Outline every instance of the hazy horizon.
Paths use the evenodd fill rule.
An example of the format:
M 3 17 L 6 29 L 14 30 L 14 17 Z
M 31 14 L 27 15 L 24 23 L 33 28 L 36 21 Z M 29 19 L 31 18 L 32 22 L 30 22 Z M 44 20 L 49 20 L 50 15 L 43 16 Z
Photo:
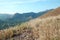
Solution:
M 34 12 L 38 12 L 47 10 L 52 9 L 59 7 L 60 7 L 60 0 L 0 0 L 0 14 L 10 14 L 21 13 Z

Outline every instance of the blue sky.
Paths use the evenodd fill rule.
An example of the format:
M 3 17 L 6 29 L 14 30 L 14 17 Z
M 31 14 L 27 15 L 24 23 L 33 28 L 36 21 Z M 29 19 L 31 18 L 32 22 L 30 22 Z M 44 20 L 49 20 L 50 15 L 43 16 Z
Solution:
M 0 0 L 0 13 L 5 14 L 5 13 L 8 14 L 13 14 L 17 12 L 20 13 L 33 12 L 38 12 L 46 10 L 55 8 L 60 7 L 60 0 Z

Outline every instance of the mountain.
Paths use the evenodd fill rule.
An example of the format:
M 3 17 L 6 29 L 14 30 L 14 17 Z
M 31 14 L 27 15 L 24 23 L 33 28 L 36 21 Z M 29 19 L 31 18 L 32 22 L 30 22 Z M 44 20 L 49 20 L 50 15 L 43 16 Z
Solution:
M 40 18 L 44 18 L 52 16 L 55 16 L 60 15 L 60 7 L 57 8 L 52 10 L 41 16 L 40 17 Z
M 0 40 L 60 40 L 60 30 L 59 32 L 60 28 L 60 15 L 56 16 L 55 16 L 44 18 L 42 19 L 38 18 L 31 20 L 28 22 L 24 23 L 20 25 L 18 25 L 14 27 L 7 29 L 1 30 L 0 33 Z
M 13 16 L 9 14 L 0 14 L 0 20 L 4 20 L 3 21 Z
M 34 19 L 48 12 L 49 11 L 51 10 L 47 10 L 45 11 L 44 11 L 36 13 L 32 12 L 20 14 L 21 13 L 17 13 L 13 15 L 5 14 L 0 14 L 0 20 L 4 21 L 2 22 L 0 22 L 0 30 L 5 29 L 11 27 L 15 27 L 13 26 L 20 25 L 22 23 L 23 23 L 32 19 Z
M 16 13 L 13 17 L 9 19 L 9 21 L 16 22 L 23 22 L 36 18 L 48 12 L 49 11 L 51 10 L 48 10 L 46 11 L 36 13 L 32 12 L 20 14 L 21 13 Z
M 41 15 L 35 19 L 33 19 L 19 25 L 17 25 L 13 27 L 11 27 L 7 29 L 4 29 L 4 30 L 0 30 L 0 40 L 60 40 L 60 14 L 59 15 L 57 13 L 59 13 L 60 10 L 58 10 L 59 8 L 53 10 L 46 13 L 44 13 L 44 15 L 48 13 L 49 14 L 51 15 L 52 14 L 52 11 L 53 11 L 53 13 L 54 15 L 51 16 L 47 16 L 46 18 L 43 18 L 42 19 L 40 18 Z M 12 17 L 12 18 L 17 18 L 18 19 L 18 17 L 21 18 L 19 17 L 20 15 L 23 15 L 18 13 L 17 14 L 15 14 L 15 16 Z M 50 13 L 51 12 L 51 14 Z M 58 12 L 56 13 L 56 12 Z M 43 14 L 42 15 L 43 16 Z M 55 11 L 56 10 L 56 11 Z M 58 11 L 57 10 L 58 10 Z M 56 14 L 55 13 L 56 13 Z M 57 14 L 57 15 L 56 14 Z M 19 15 L 19 16 L 18 15 Z M 22 17 L 23 17 L 23 16 Z

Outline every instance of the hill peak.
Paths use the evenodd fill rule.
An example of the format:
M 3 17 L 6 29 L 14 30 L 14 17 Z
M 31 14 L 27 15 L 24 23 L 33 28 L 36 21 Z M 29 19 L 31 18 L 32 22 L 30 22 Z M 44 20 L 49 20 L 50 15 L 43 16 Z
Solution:
M 52 10 L 46 13 L 39 18 L 44 18 L 52 16 L 55 16 L 60 15 L 60 7 L 57 8 Z
M 59 7 L 54 10 L 54 11 L 60 13 L 60 7 Z
M 60 7 L 59 7 L 55 9 L 60 9 Z

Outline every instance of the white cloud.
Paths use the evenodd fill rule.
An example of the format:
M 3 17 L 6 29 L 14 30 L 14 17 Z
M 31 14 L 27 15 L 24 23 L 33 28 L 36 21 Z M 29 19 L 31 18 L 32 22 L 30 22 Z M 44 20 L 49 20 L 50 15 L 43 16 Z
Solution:
M 45 0 L 1 0 L 3 1 L 0 0 L 0 4 L 21 4 L 28 3 L 32 3 L 40 1 L 47 1 Z

